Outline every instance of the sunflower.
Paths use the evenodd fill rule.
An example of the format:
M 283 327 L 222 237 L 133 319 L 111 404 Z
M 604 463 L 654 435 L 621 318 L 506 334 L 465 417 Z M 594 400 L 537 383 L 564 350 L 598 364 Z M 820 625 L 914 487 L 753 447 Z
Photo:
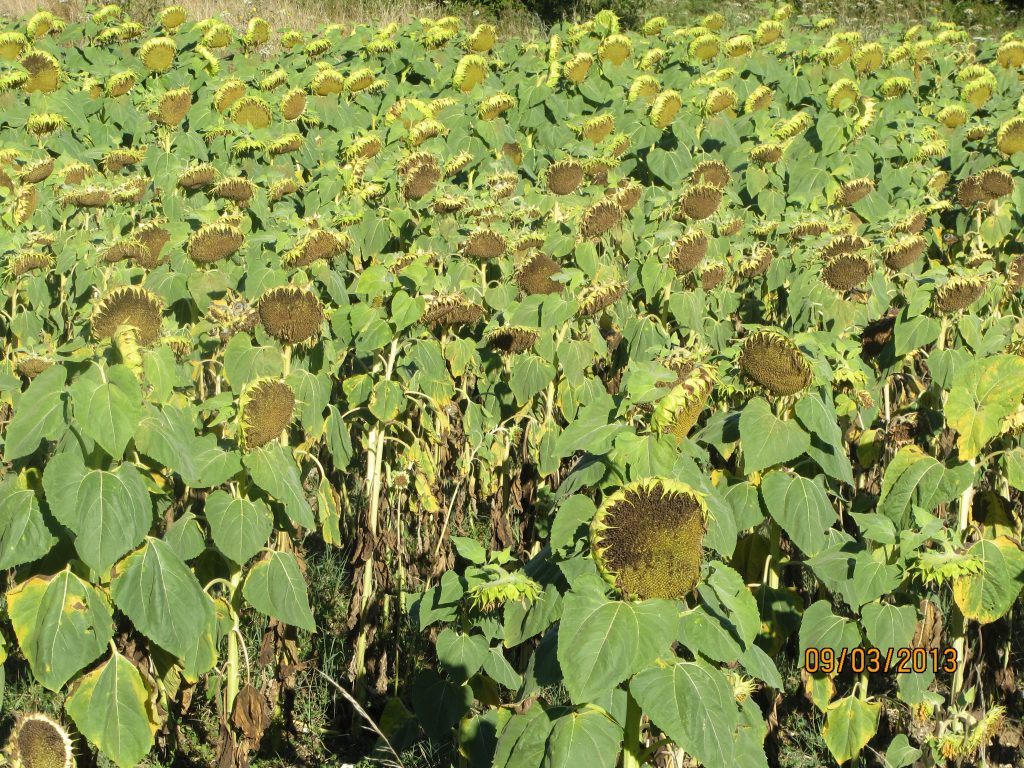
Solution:
M 774 395 L 783 396 L 796 394 L 806 388 L 811 382 L 811 366 L 804 354 L 786 337 L 774 330 L 760 330 L 752 333 L 744 340 L 739 358 L 739 365 L 744 374 L 755 383 Z

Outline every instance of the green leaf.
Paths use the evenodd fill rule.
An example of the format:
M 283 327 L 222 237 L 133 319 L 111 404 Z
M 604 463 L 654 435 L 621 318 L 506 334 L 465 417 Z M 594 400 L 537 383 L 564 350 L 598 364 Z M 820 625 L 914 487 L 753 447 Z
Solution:
M 550 546 L 555 549 L 571 546 L 576 539 L 576 535 L 580 528 L 588 526 L 596 513 L 597 509 L 593 501 L 588 497 L 581 495 L 573 495 L 560 504 L 551 528 L 550 539 Z
M 243 461 L 246 468 L 250 471 L 253 482 L 282 504 L 287 515 L 295 525 L 310 529 L 316 526 L 311 508 L 303 492 L 298 466 L 289 449 L 275 442 L 262 447 L 246 455 Z
M 466 681 L 478 672 L 483 665 L 488 653 L 488 643 L 484 636 L 477 634 L 470 635 L 457 632 L 451 629 L 445 629 L 438 636 L 436 642 L 436 651 L 438 659 L 451 675 L 454 681 L 462 683 Z
M 867 744 L 877 731 L 881 707 L 881 703 L 864 701 L 854 696 L 848 696 L 830 704 L 826 714 L 826 722 L 822 732 L 823 739 L 832 755 L 840 764 L 855 758 Z
M 185 484 L 193 488 L 204 488 L 216 486 L 228 480 L 240 470 L 242 465 L 237 453 L 226 451 L 219 447 L 214 434 L 206 434 L 198 438 L 195 433 L 196 419 L 188 410 L 169 404 L 158 407 L 149 405 L 135 435 L 137 449 L 180 475 Z
M 36 680 L 49 690 L 56 691 L 82 669 L 100 656 L 113 636 L 112 610 L 102 593 L 67 570 L 51 577 L 35 576 L 7 591 L 8 614 L 22 652 L 28 661 Z
M 114 652 L 109 660 L 80 680 L 68 697 L 64 707 L 80 732 L 106 756 L 120 768 L 132 768 L 140 763 L 153 746 L 156 727 L 150 710 L 149 695 L 140 673 L 128 659 Z
M 890 743 L 885 753 L 883 768 L 906 768 L 920 759 L 923 753 L 920 749 L 915 748 L 910 745 L 908 736 L 905 734 L 897 734 Z
M 277 348 L 270 346 L 253 345 L 252 338 L 248 334 L 240 333 L 233 336 L 224 348 L 224 374 L 233 391 L 240 391 L 243 385 L 262 376 L 278 377 L 283 371 L 283 362 L 281 354 Z
M 1024 358 L 1006 354 L 977 359 L 957 370 L 944 409 L 947 423 L 959 433 L 957 444 L 961 460 L 970 460 L 979 456 L 987 443 L 1001 433 L 1002 421 L 1017 409 L 1024 397 Z
M 458 684 L 442 679 L 432 669 L 424 669 L 413 680 L 411 686 L 411 695 L 414 711 L 428 736 L 439 741 L 447 741 L 451 739 L 451 729 L 469 709 L 474 699 L 472 690 L 469 686 Z
M 794 421 L 784 421 L 777 418 L 771 411 L 769 404 L 763 398 L 755 398 L 747 403 L 740 415 L 739 430 L 744 457 L 744 470 L 748 475 L 769 467 L 787 462 L 805 453 L 810 447 L 810 436 Z
M 886 468 L 883 478 L 878 510 L 898 526 L 904 525 L 912 508 L 919 507 L 930 513 L 939 505 L 957 498 L 973 481 L 973 468 L 967 463 L 950 469 L 915 446 L 907 446 L 900 449 Z
M 894 329 L 894 339 L 895 357 L 900 358 L 937 340 L 940 333 L 941 324 L 939 320 L 922 315 L 919 315 L 908 320 L 903 319 L 906 309 L 896 323 Z
M 798 419 L 810 437 L 809 455 L 829 476 L 851 485 L 854 481 L 852 466 L 846 451 L 845 445 L 837 414 L 831 400 L 831 395 L 824 396 L 819 393 L 804 395 L 796 404 L 795 411 Z
M 1024 448 L 1016 447 L 1004 454 L 1002 460 L 1008 483 L 1014 488 L 1018 490 L 1024 490 Z
M 799 662 L 802 669 L 808 648 L 820 649 L 828 648 L 837 654 L 843 649 L 852 649 L 858 646 L 861 640 L 856 624 L 845 618 L 836 616 L 832 613 L 831 604 L 826 600 L 820 600 L 805 609 L 799 632 Z
M 815 556 L 828 545 L 828 538 L 825 532 L 836 522 L 836 514 L 829 501 L 822 484 L 803 477 L 780 471 L 773 471 L 764 477 L 761 484 L 761 495 L 770 514 L 802 551 L 809 556 Z
M 274 551 L 253 566 L 246 578 L 243 589 L 243 596 L 252 607 L 264 614 L 283 622 L 311 632 L 316 631 L 315 621 L 309 605 L 307 589 L 296 559 L 292 553 Z
M 543 390 L 549 383 L 553 381 L 556 374 L 555 366 L 535 354 L 528 354 L 517 357 L 513 363 L 509 380 L 509 385 L 516 399 L 517 404 L 521 406 L 529 402 L 532 397 Z
M 77 489 L 75 524 L 71 526 L 75 534 L 75 548 L 83 562 L 98 573 L 106 573 L 115 562 L 142 542 L 153 523 L 152 503 L 139 471 L 132 464 L 122 464 L 114 471 L 92 470 L 85 475 Z
M 29 387 L 19 398 L 14 409 L 13 417 L 7 427 L 4 449 L 4 460 L 10 462 L 33 453 L 43 439 L 56 439 L 66 429 L 65 402 L 64 386 L 67 378 L 67 370 L 61 365 L 53 365 L 35 377 Z
M 6 570 L 21 564 L 32 562 L 46 555 L 57 541 L 50 532 L 44 520 L 34 491 L 18 488 L 15 479 L 12 477 L 0 487 L 0 570 Z
M 124 365 L 115 365 L 105 370 L 100 364 L 94 364 L 70 386 L 74 407 L 75 417 L 83 432 L 94 440 L 114 459 L 120 460 L 142 417 L 142 394 L 140 384 L 132 371 Z
M 569 695 L 574 702 L 586 702 L 620 683 L 647 666 L 660 656 L 667 653 L 674 636 L 677 622 L 677 611 L 672 602 L 655 600 L 634 603 L 610 600 L 595 592 L 570 592 L 565 596 L 558 638 L 558 658 Z
M 542 765 L 551 768 L 573 768 L 577 766 L 615 766 L 623 736 L 621 727 L 602 711 L 595 708 L 586 708 L 580 711 L 572 711 L 556 719 L 548 739 Z
M 235 498 L 225 491 L 215 491 L 207 497 L 205 505 L 205 514 L 214 542 L 219 550 L 238 564 L 244 564 L 264 547 L 273 529 L 273 516 L 269 507 L 261 500 L 251 501 L 245 498 Z
M 483 669 L 486 674 L 502 686 L 514 691 L 519 689 L 522 684 L 522 677 L 512 666 L 505 657 L 501 647 L 489 647 L 483 662 Z
M 163 536 L 163 540 L 167 542 L 178 557 L 183 560 L 190 560 L 199 556 L 206 548 L 206 542 L 205 535 L 195 515 L 191 512 L 186 512 L 173 521 Z
M 732 689 L 721 672 L 703 661 L 693 662 L 678 662 L 670 666 L 652 668 L 637 675 L 630 683 L 630 691 L 654 723 L 683 750 L 697 758 L 707 768 L 731 767 L 735 748 L 733 734 L 739 723 L 739 714 L 733 695 Z
M 896 606 L 890 604 L 872 603 L 862 607 L 861 620 L 866 632 L 867 638 L 871 645 L 884 653 L 891 649 L 909 647 L 913 638 L 918 613 L 912 605 Z
M 165 541 L 151 538 L 139 552 L 134 553 L 122 563 L 110 587 L 114 603 L 132 622 L 137 629 L 150 640 L 179 658 L 185 658 L 194 645 L 196 636 L 213 625 L 216 617 L 213 601 L 208 597 L 194 574 Z
M 995 621 L 1005 615 L 1013 605 L 1024 586 L 1024 554 L 1017 543 L 1003 535 L 992 540 L 981 540 L 975 543 L 967 553 L 981 562 L 982 568 L 980 572 L 960 577 L 954 581 L 953 594 L 956 603 L 965 617 L 986 624 Z

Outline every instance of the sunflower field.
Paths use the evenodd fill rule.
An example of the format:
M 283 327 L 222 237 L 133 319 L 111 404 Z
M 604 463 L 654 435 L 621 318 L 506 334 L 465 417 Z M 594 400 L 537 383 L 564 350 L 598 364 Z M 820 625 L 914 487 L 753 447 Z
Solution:
M 0 340 L 0 679 L 5 764 L 16 767 L 338 765 L 338 755 L 385 764 L 481 767 L 1019 766 L 1024 763 L 1024 549 L 1024 241 L 1024 34 L 977 40 L 954 24 L 933 20 L 873 41 L 785 5 L 744 29 L 715 13 L 678 28 L 660 17 L 628 30 L 611 11 L 554 26 L 544 40 L 500 40 L 495 28 L 451 17 L 299 34 L 253 18 L 244 30 L 170 6 L 145 25 L 109 4 L 74 22 L 45 11 L 0 25 Z M 311 723 L 296 702 L 310 681 L 327 681 L 335 707 L 326 722 Z M 330 601 L 312 575 L 329 556 L 344 564 L 329 581 L 346 599 Z M 342 662 L 334 677 L 324 672 L 326 647 Z

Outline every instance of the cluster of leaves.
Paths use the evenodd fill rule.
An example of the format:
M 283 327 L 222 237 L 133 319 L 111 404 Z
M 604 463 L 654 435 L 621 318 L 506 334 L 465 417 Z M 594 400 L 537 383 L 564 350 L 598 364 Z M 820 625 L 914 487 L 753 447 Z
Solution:
M 1020 242 L 1024 40 L 977 41 L 941 21 L 874 43 L 783 7 L 750 30 L 730 30 L 716 13 L 685 29 L 654 19 L 626 33 L 613 12 L 554 28 L 546 42 L 499 41 L 488 24 L 469 31 L 455 18 L 279 37 L 258 18 L 244 32 L 168 7 L 149 30 L 109 5 L 77 24 L 41 12 L 0 31 L 0 163 L 4 272 L 0 566 L 7 571 L 4 630 L 43 687 L 62 693 L 75 728 L 119 766 L 133 765 L 147 754 L 189 687 L 204 685 L 222 715 L 222 754 L 240 766 L 263 732 L 238 712 L 261 710 L 254 687 L 241 688 L 240 614 L 251 610 L 271 618 L 277 659 L 288 659 L 287 633 L 317 629 L 303 577 L 302 539 L 312 534 L 351 551 L 354 563 L 352 674 L 358 696 L 389 676 L 382 628 L 404 609 L 423 631 L 437 623 L 437 669 L 424 669 L 387 713 L 392 730 L 456 741 L 469 764 L 507 766 L 641 764 L 663 748 L 685 751 L 707 766 L 764 765 L 767 722 L 754 690 L 785 686 L 772 658 L 813 648 L 956 648 L 959 673 L 804 674 L 807 697 L 824 713 L 824 741 L 840 763 L 859 755 L 880 726 L 883 699 L 915 727 L 888 747 L 887 764 L 971 759 L 997 735 L 1003 712 L 997 686 L 964 686 L 966 666 L 986 672 L 967 625 L 1005 622 L 1024 581 L 1017 503 L 1024 479 Z M 681 543 L 701 564 L 697 589 L 656 572 L 658 557 L 633 567 L 631 583 L 658 585 L 649 596 L 628 588 L 597 542 L 615 502 L 669 487 L 704 516 Z

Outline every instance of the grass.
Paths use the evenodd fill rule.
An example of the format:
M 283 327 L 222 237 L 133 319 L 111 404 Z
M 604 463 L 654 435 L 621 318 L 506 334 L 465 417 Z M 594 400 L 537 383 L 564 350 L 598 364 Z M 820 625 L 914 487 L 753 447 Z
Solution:
M 460 16 L 469 27 L 484 21 L 495 22 L 501 36 L 534 39 L 547 34 L 547 26 L 526 4 L 509 0 L 479 7 L 467 2 L 431 2 L 427 0 L 180 0 L 192 18 L 219 17 L 241 30 L 254 15 L 265 18 L 277 30 L 294 29 L 307 33 L 331 22 L 349 26 L 399 24 L 421 17 Z M 1000 36 L 1008 30 L 1024 28 L 1024 11 L 990 0 L 852 0 L 791 0 L 799 12 L 835 17 L 838 27 L 859 30 L 868 38 L 897 26 L 909 26 L 935 17 L 960 23 L 977 36 Z M 662 14 L 674 24 L 695 24 L 709 12 L 723 13 L 733 27 L 768 16 L 777 3 L 735 0 L 593 0 L 597 6 L 610 4 L 630 10 L 639 6 L 638 19 Z M 85 16 L 86 0 L 0 0 L 0 17 L 24 17 L 42 8 L 66 18 L 75 19 Z M 145 22 L 154 17 L 171 0 L 125 0 L 122 5 L 131 16 Z M 573 16 L 581 0 L 562 0 L 568 16 Z M 500 13 L 488 9 L 501 6 Z

